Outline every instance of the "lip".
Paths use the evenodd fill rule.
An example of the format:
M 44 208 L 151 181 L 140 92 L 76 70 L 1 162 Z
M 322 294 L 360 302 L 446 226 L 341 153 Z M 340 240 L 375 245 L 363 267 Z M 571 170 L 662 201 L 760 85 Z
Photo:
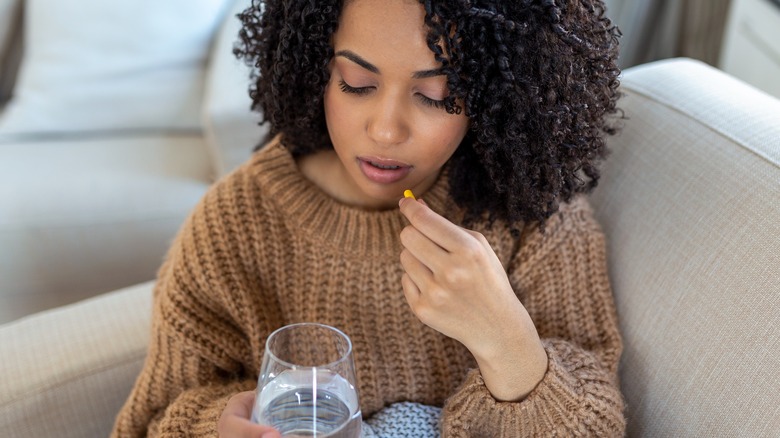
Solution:
M 402 162 L 395 160 L 380 157 L 366 156 L 362 156 L 357 158 L 360 169 L 366 178 L 373 182 L 381 184 L 391 184 L 400 181 L 410 173 L 413 167 L 407 163 Z M 398 169 L 381 169 L 370 163 L 378 164 L 384 166 L 398 166 Z

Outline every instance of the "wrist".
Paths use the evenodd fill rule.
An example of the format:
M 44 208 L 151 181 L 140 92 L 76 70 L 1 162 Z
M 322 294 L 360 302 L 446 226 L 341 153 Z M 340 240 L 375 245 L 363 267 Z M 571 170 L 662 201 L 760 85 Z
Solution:
M 490 357 L 475 357 L 486 386 L 495 399 L 502 401 L 520 401 L 533 391 L 543 379 L 547 371 L 548 365 L 548 356 L 539 340 L 535 344 L 521 345 L 516 345 Z
M 548 358 L 535 327 L 524 307 L 518 302 L 518 307 L 505 318 L 499 318 L 503 323 L 496 324 L 493 331 L 487 340 L 483 338 L 471 351 L 476 360 L 487 388 L 498 401 L 519 401 L 526 397 L 541 381 L 547 372 Z

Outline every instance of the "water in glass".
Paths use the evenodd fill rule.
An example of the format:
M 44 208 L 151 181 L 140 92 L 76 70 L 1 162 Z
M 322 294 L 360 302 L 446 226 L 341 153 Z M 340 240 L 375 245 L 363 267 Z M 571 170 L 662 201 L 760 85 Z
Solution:
M 337 374 L 324 369 L 294 369 L 283 371 L 266 385 L 260 392 L 254 411 L 262 418 L 260 422 L 273 425 L 285 438 L 302 437 L 353 438 L 361 435 L 361 413 L 356 389 L 345 379 Z

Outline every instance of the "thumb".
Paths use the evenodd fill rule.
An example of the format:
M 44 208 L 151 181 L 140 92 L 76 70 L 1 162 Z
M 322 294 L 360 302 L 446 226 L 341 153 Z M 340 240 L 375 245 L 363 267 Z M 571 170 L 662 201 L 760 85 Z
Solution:
M 218 421 L 217 426 L 218 434 L 220 438 L 240 437 L 243 438 L 280 438 L 280 433 L 269 426 L 255 424 L 250 421 L 251 413 L 253 407 L 255 396 L 255 391 L 247 391 L 236 394 L 229 399 Z

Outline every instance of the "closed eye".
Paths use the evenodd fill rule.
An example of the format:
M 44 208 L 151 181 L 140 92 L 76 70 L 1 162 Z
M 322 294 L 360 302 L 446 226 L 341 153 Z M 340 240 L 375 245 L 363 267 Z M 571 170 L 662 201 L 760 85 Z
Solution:
M 339 80 L 339 86 L 342 92 L 351 94 L 360 95 L 358 96 L 367 94 L 372 91 L 373 87 L 354 87 L 350 85 L 343 80 Z M 434 108 L 441 109 L 445 108 L 445 100 L 436 100 L 428 97 L 422 94 L 418 93 L 417 95 L 420 100 L 423 104 Z
M 348 84 L 343 80 L 339 80 L 339 85 L 342 92 L 351 94 L 362 95 L 366 94 L 371 91 L 371 87 L 353 87 Z
M 426 105 L 439 109 L 444 109 L 445 107 L 445 101 L 443 100 L 438 100 L 432 99 L 422 94 L 418 94 L 418 96 L 422 102 Z

